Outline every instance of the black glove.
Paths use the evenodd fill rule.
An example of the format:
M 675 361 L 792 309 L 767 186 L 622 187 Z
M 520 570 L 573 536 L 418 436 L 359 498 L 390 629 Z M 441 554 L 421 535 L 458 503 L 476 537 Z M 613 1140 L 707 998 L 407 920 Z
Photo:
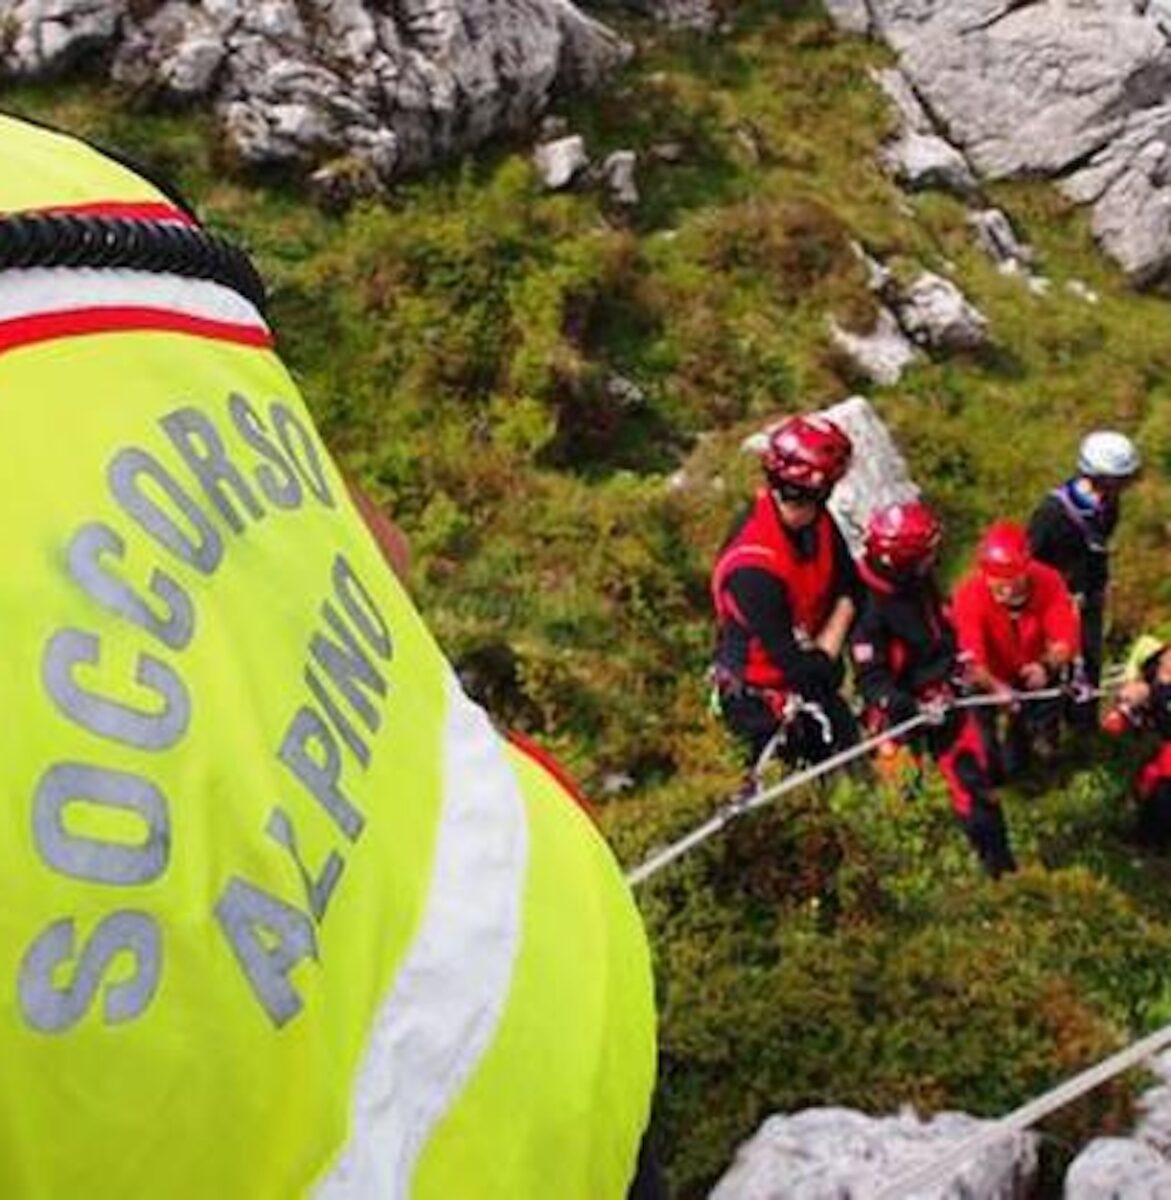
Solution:
M 804 652 L 801 656 L 800 671 L 795 673 L 791 681 L 794 688 L 812 701 L 821 701 L 839 690 L 844 679 L 844 664 L 839 660 L 834 659 L 821 649 L 813 649 Z
M 881 705 L 887 715 L 891 725 L 896 725 L 912 719 L 919 715 L 919 705 L 916 699 L 908 693 L 900 690 L 893 690 L 883 698 Z

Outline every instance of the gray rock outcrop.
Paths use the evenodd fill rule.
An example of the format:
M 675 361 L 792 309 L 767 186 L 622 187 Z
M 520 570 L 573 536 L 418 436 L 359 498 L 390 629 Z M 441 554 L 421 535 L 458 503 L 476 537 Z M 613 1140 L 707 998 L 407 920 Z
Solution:
M 1064 1189 L 1065 1200 L 1164 1200 L 1171 1195 L 1171 1163 L 1152 1147 L 1132 1139 L 1116 1138 L 1100 1138 L 1093 1141 L 1077 1158 L 1067 1174 Z
M 841 1108 L 820 1108 L 768 1119 L 749 1142 L 740 1147 L 733 1165 L 710 1194 L 710 1200 L 867 1200 L 910 1169 L 935 1157 L 981 1129 L 987 1123 L 961 1113 L 942 1113 L 926 1122 L 908 1110 L 896 1117 L 877 1118 Z M 956 1169 L 949 1180 L 929 1191 L 917 1192 L 914 1200 L 1022 1200 L 1029 1194 L 1038 1164 L 1033 1137 L 1020 1133 L 1005 1139 Z
M 861 554 L 867 519 L 875 509 L 889 504 L 916 499 L 920 492 L 912 480 L 906 463 L 886 425 L 865 397 L 854 396 L 823 410 L 823 414 L 836 422 L 850 437 L 854 447 L 850 469 L 831 495 L 830 508 L 853 553 Z
M 839 27 L 851 33 L 864 34 L 870 32 L 870 16 L 867 0 L 825 0 L 826 9 Z
M 934 123 L 919 99 L 907 77 L 898 68 L 872 69 L 870 76 L 885 93 L 895 109 L 901 126 L 904 130 L 920 134 L 931 134 L 936 132 Z
M 872 70 L 871 75 L 892 102 L 899 119 L 900 133 L 884 145 L 880 153 L 880 161 L 886 171 L 908 190 L 935 188 L 966 197 L 975 192 L 978 183 L 962 153 L 939 133 L 904 74 L 894 69 Z
M 881 307 L 874 327 L 870 332 L 862 334 L 847 330 L 834 321 L 830 321 L 830 334 L 832 343 L 850 359 L 859 372 L 872 382 L 882 386 L 892 386 L 898 382 L 904 371 L 916 358 L 917 352 L 905 335 L 891 312 Z
M 629 45 L 567 0 L 399 0 L 393 6 L 374 0 L 166 0 L 161 4 L 132 4 L 125 0 L 0 0 L 0 79 L 42 76 L 64 70 L 96 50 L 110 55 L 113 76 L 128 87 L 175 102 L 199 102 L 215 110 L 230 145 L 243 162 L 312 168 L 342 162 L 357 164 L 351 173 L 335 168 L 324 184 L 336 190 L 348 175 L 384 182 L 472 147 L 497 134 L 532 127 L 556 92 L 594 84 L 629 55 Z
M 1092 207 L 1092 226 L 1101 245 L 1139 285 L 1157 285 L 1171 277 L 1171 24 L 1167 4 L 1113 0 L 964 0 L 865 0 L 865 30 L 886 40 L 899 54 L 901 68 L 930 113 L 935 130 L 959 148 L 983 179 L 1044 175 L 1054 179 L 1072 200 Z M 857 30 L 862 20 L 856 4 L 834 3 L 828 9 L 844 28 Z
M 1167 1200 L 1171 1195 L 1171 1054 L 1163 1053 L 1148 1065 L 1161 1080 L 1160 1084 L 1144 1092 L 1137 1103 L 1141 1116 L 1131 1138 L 1110 1137 L 1094 1139 L 1076 1158 L 1067 1173 L 1064 1188 L 1064 1200 Z
M 844 328 L 832 315 L 828 321 L 830 340 L 837 351 L 847 357 L 861 375 L 884 387 L 897 383 L 905 369 L 913 364 L 919 349 L 935 357 L 980 349 L 990 341 L 988 321 L 952 281 L 922 268 L 909 285 L 857 242 L 852 248 L 865 268 L 868 286 L 878 306 L 873 328 L 865 332 Z
M 715 28 L 718 20 L 718 12 L 714 0 L 625 0 L 627 6 L 671 28 L 678 29 L 689 29 L 701 32 L 709 32 Z
M 882 148 L 880 155 L 882 165 L 902 186 L 912 191 L 930 189 L 942 190 L 964 197 L 976 191 L 976 181 L 963 155 L 947 141 L 935 135 L 907 132 Z
M 0 0 L 0 66 L 17 75 L 33 75 L 64 71 L 93 51 L 105 47 L 113 41 L 128 12 L 128 0 Z
M 986 319 L 966 298 L 953 282 L 932 272 L 924 271 L 894 299 L 894 311 L 902 328 L 913 342 L 933 352 L 960 352 L 977 350 L 988 342 L 988 324 Z
M 967 220 L 975 235 L 977 241 L 993 261 L 1004 271 L 1016 271 L 1033 263 L 1035 257 L 1032 248 L 1019 240 L 1007 214 L 1000 208 L 987 208 L 969 214 Z

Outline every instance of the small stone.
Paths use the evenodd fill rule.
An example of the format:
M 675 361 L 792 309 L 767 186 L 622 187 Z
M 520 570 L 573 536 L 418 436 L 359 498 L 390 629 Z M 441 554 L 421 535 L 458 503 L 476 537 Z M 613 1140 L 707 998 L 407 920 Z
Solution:
M 611 199 L 615 204 L 626 207 L 632 207 L 638 204 L 640 198 L 635 179 L 635 170 L 637 159 L 635 152 L 628 150 L 617 150 L 608 155 L 601 165 L 601 175 Z
M 1003 210 L 996 208 L 988 208 L 969 214 L 967 221 L 982 249 L 1002 268 L 1007 264 L 1031 264 L 1035 258 L 1032 248 L 1022 243 L 1017 236 L 1009 218 Z
M 534 164 L 545 187 L 550 190 L 559 190 L 568 186 L 578 174 L 588 168 L 589 160 L 585 150 L 583 138 L 579 135 L 573 135 L 537 146 L 533 156 Z
M 870 32 L 871 20 L 869 7 L 865 0 L 825 0 L 825 8 L 831 18 L 839 28 L 846 32 L 864 36 Z
M 642 407 L 646 401 L 645 392 L 634 382 L 618 374 L 610 374 L 607 379 L 605 385 L 605 390 L 607 397 L 622 407 L 632 409 Z
M 1098 293 L 1079 279 L 1071 279 L 1066 282 L 1065 287 L 1067 292 L 1089 304 L 1094 305 L 1098 304 L 1100 298 Z
M 931 272 L 924 272 L 894 300 L 895 313 L 905 333 L 916 344 L 937 352 L 972 351 L 982 347 L 988 343 L 988 321 L 966 298 L 952 281 Z
M 633 776 L 625 772 L 610 772 L 603 776 L 600 785 L 600 792 L 607 797 L 619 795 L 634 788 L 636 783 Z
M 680 162 L 684 156 L 684 148 L 680 142 L 657 143 L 651 147 L 649 153 L 652 158 L 660 162 L 671 164 Z
M 903 186 L 911 190 L 937 189 L 963 197 L 974 194 L 977 186 L 975 178 L 965 158 L 959 150 L 939 136 L 921 134 L 908 131 L 882 149 L 880 160 L 885 169 Z

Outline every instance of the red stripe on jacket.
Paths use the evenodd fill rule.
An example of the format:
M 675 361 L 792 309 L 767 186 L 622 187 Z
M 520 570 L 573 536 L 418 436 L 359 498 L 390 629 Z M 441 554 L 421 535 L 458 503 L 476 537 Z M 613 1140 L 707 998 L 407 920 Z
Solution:
M 207 318 L 160 308 L 129 306 L 117 306 L 69 310 L 0 320 L 0 352 L 60 338 L 131 330 L 177 332 L 217 340 L 270 349 L 274 342 L 268 328 Z

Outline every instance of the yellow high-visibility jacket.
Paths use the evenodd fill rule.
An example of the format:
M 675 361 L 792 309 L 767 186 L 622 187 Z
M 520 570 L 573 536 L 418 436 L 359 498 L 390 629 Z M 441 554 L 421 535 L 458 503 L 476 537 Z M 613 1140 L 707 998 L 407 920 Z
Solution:
M 621 1200 L 647 1117 L 654 1070 L 653 1000 L 646 936 L 620 870 L 592 824 L 543 767 L 504 741 L 467 697 L 357 515 L 252 299 L 219 278 L 116 267 L 34 266 L 0 269 L 0 405 L 4 406 L 0 521 L 0 1197 L 369 1198 Z M 0 224 L 31 212 L 194 229 L 193 218 L 152 185 L 80 141 L 0 116 Z

